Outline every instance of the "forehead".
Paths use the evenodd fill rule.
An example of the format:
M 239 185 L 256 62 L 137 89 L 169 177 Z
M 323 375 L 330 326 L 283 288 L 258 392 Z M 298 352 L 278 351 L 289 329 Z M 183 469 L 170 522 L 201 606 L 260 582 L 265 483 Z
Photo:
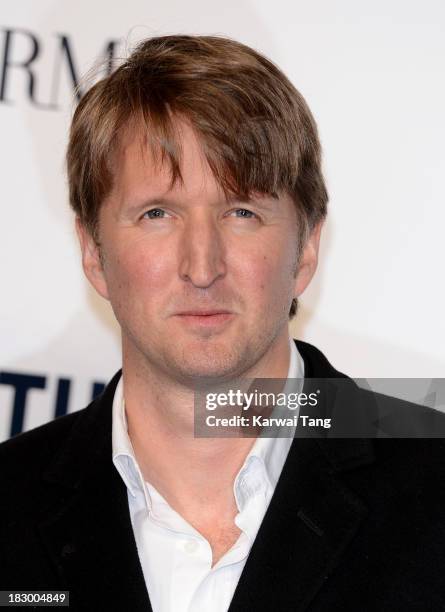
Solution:
M 169 138 L 153 134 L 140 122 L 128 126 L 123 133 L 116 152 L 112 169 L 113 179 L 113 191 L 121 193 L 142 189 L 148 189 L 158 191 L 168 191 L 200 186 L 204 187 L 216 182 L 207 160 L 201 143 L 196 133 L 188 122 L 177 120 L 172 122 L 173 132 Z
M 295 205 L 289 195 L 281 193 L 280 197 L 252 190 L 248 193 L 239 193 L 225 189 L 215 177 L 205 154 L 205 147 L 196 132 L 187 120 L 176 119 L 172 122 L 173 132 L 172 138 L 153 136 L 143 122 L 133 122 L 124 130 L 114 157 L 112 190 L 104 202 L 101 212 L 110 206 L 115 209 L 116 214 L 124 214 L 125 210 L 137 210 L 148 202 L 174 201 L 188 207 L 210 204 L 240 203 L 255 200 L 262 208 L 266 206 L 269 214 L 280 217 L 284 214 L 292 219 L 296 218 Z M 177 173 L 175 174 L 175 161 L 177 165 Z

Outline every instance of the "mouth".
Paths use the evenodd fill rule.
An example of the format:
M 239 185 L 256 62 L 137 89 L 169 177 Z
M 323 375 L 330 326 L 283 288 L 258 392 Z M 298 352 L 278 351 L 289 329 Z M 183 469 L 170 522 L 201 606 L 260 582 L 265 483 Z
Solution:
M 178 313 L 175 316 L 179 321 L 186 325 L 205 327 L 218 327 L 227 323 L 235 316 L 234 313 L 224 310 L 191 310 Z

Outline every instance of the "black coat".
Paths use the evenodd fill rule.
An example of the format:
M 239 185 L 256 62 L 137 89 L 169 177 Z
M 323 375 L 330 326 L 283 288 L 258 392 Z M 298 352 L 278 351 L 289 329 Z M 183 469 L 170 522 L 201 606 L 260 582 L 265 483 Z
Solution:
M 305 610 L 316 612 L 445 610 L 445 445 L 443 439 L 324 439 L 311 436 L 294 440 L 279 481 L 233 597 L 229 612 L 285 612 Z M 119 372 L 98 399 L 86 408 L 0 444 L 0 590 L 62 589 L 70 591 L 70 610 L 149 612 L 151 608 L 130 522 L 126 488 L 112 461 L 111 432 L 111 408 Z M 342 377 L 315 347 L 297 341 L 307 377 Z

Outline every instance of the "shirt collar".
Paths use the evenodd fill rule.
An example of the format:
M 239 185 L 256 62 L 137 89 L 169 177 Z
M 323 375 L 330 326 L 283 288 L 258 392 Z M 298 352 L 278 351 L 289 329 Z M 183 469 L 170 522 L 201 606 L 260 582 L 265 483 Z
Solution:
M 248 454 L 240 471 L 235 479 L 233 489 L 238 508 L 241 512 L 248 501 L 262 491 L 266 497 L 270 497 L 276 486 L 292 442 L 293 437 L 278 437 L 268 438 L 259 436 Z M 128 433 L 123 392 L 123 381 L 122 376 L 116 388 L 112 409 L 112 454 L 113 462 L 131 495 L 135 497 L 138 489 L 142 488 L 147 498 L 147 491 Z M 301 384 L 304 374 L 304 364 L 293 339 L 290 337 L 290 359 L 286 385 L 284 392 L 289 392 L 290 387 L 295 384 L 295 379 L 299 379 Z
M 242 468 L 235 479 L 233 488 L 236 502 L 239 510 L 242 511 L 249 500 L 262 491 L 266 493 L 266 497 L 270 497 L 277 484 L 295 433 L 295 427 L 293 427 L 290 436 L 288 430 L 286 437 L 277 436 L 270 438 L 259 435 L 246 458 Z M 304 363 L 293 339 L 290 337 L 290 359 L 286 385 L 282 392 L 287 394 L 297 386 L 301 387 L 304 374 Z M 268 488 L 271 492 L 269 496 L 267 492 Z
M 128 430 L 123 392 L 123 378 L 121 377 L 115 391 L 112 408 L 112 456 L 114 465 L 120 474 L 127 488 L 135 498 L 137 489 L 140 487 L 143 480 L 128 433 Z

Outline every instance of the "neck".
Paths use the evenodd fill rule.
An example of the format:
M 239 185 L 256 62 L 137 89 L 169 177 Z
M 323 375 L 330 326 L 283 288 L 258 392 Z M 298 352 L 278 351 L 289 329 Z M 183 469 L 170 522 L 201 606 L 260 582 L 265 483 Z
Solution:
M 144 476 L 161 494 L 173 508 L 185 518 L 189 517 L 197 511 L 217 509 L 219 514 L 234 515 L 236 507 L 233 495 L 233 482 L 256 438 L 231 437 L 227 438 L 193 438 L 194 392 L 192 387 L 188 387 L 146 361 L 134 358 L 130 351 L 126 351 L 124 343 L 123 377 L 125 404 L 129 435 L 135 454 Z M 275 351 L 264 356 L 244 376 L 251 378 L 287 378 L 290 356 L 288 335 L 286 335 Z

